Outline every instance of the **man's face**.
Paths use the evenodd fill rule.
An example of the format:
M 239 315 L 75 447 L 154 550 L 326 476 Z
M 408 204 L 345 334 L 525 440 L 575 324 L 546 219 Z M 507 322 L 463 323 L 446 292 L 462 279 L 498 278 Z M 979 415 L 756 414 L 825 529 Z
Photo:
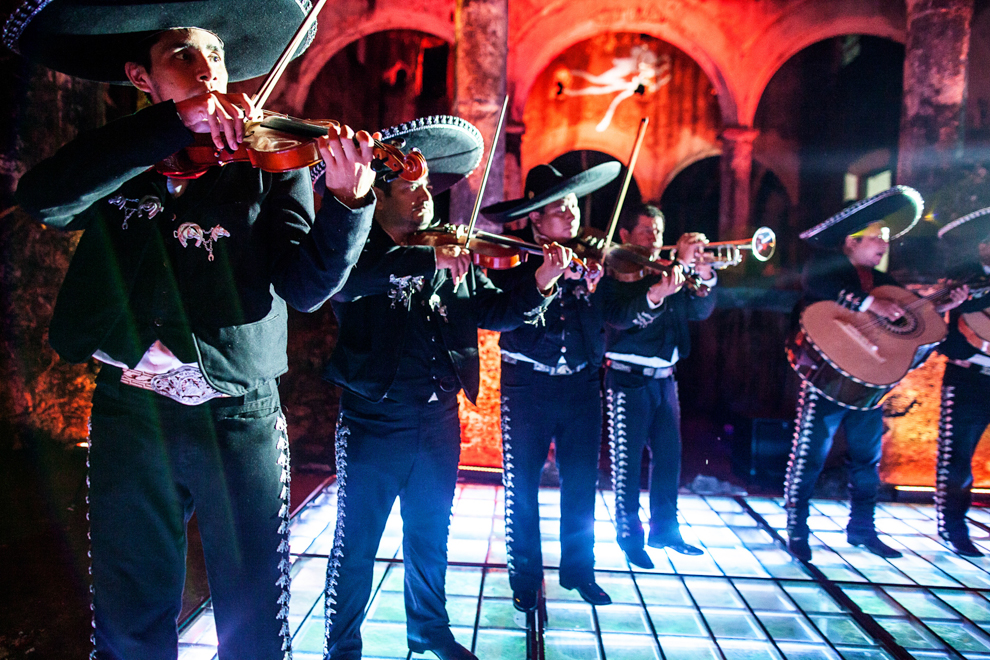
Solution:
M 406 235 L 424 229 L 430 225 L 434 218 L 434 207 L 428 177 L 424 177 L 412 183 L 400 178 L 390 183 L 390 193 L 381 195 L 376 208 L 376 216 L 384 227 L 397 230 L 399 234 Z
M 150 50 L 151 69 L 147 70 L 139 64 L 127 63 L 128 76 L 135 87 L 149 94 L 153 103 L 168 101 L 179 102 L 209 92 L 226 93 L 228 78 L 224 57 L 223 46 L 218 37 L 207 31 L 195 28 L 171 30 L 164 32 Z
M 889 245 L 889 229 L 878 224 L 874 224 L 854 236 L 848 236 L 845 240 L 844 251 L 853 265 L 871 268 L 878 266 L 887 252 Z
M 530 219 L 535 229 L 544 237 L 550 240 L 561 242 L 565 242 L 577 237 L 581 227 L 581 218 L 576 196 L 572 193 L 559 200 L 546 205 L 540 212 L 530 212 Z
M 663 244 L 663 220 L 645 215 L 639 215 L 636 226 L 632 230 L 620 229 L 620 237 L 623 243 L 628 243 L 649 249 L 656 256 Z

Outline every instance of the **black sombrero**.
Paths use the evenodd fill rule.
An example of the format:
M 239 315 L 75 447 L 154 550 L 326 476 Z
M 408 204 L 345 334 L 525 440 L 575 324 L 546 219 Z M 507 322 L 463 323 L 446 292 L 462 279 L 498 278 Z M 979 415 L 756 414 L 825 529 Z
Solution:
M 481 161 L 484 145 L 480 132 L 472 123 L 458 117 L 442 115 L 421 118 L 382 130 L 380 141 L 397 147 L 406 153 L 414 149 L 420 151 L 426 159 L 433 195 L 438 194 L 448 189 L 471 173 Z M 318 194 L 321 190 L 325 165 L 321 161 L 311 168 L 311 177 Z
M 10 16 L 3 28 L 2 40 L 7 47 L 33 61 L 65 74 L 101 82 L 128 83 L 123 66 L 133 56 L 140 44 L 156 33 L 173 28 L 195 27 L 215 33 L 223 41 L 230 82 L 244 80 L 268 73 L 311 8 L 310 0 L 175 0 L 154 2 L 150 0 L 25 0 Z M 316 28 L 315 24 L 294 56 L 300 55 L 314 38 Z
M 990 206 L 976 211 L 959 218 L 947 224 L 938 231 L 938 238 L 948 242 L 974 247 L 990 239 Z
M 619 174 L 621 167 L 618 162 L 608 162 L 590 168 L 571 177 L 565 177 L 553 166 L 545 164 L 536 166 L 526 176 L 524 198 L 504 201 L 484 208 L 480 211 L 493 221 L 505 223 L 525 216 L 532 211 L 538 211 L 548 204 L 561 199 L 572 193 L 580 198 L 603 187 L 615 179 Z
M 852 204 L 823 222 L 800 234 L 800 238 L 816 247 L 830 249 L 838 248 L 847 236 L 861 230 L 874 223 L 883 222 L 890 230 L 890 241 L 903 236 L 919 221 L 924 207 L 924 202 L 920 194 L 912 188 L 905 186 L 896 186 L 869 198 Z

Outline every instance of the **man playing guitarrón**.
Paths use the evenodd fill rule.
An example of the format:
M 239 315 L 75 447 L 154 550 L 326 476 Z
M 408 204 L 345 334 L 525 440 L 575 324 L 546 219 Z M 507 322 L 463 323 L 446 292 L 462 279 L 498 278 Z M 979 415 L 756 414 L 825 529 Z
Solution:
M 990 423 L 990 347 L 987 342 L 990 336 L 977 334 L 976 322 L 989 323 L 987 311 L 990 306 L 990 295 L 975 296 L 950 313 L 948 337 L 938 350 L 948 358 L 942 383 L 935 499 L 939 535 L 960 555 L 978 557 L 984 554 L 971 542 L 965 518 L 970 505 L 973 480 L 972 461 L 978 442 Z M 950 223 L 939 231 L 939 236 L 960 266 L 950 269 L 950 274 L 967 278 L 971 285 L 977 279 L 984 280 L 973 289 L 984 291 L 986 279 L 990 273 L 990 208 L 985 208 Z
M 885 544 L 879 537 L 874 525 L 874 512 L 879 482 L 883 410 L 881 406 L 858 409 L 840 404 L 828 397 L 808 379 L 803 382 L 800 390 L 793 447 L 789 459 L 784 488 L 789 550 L 799 559 L 811 561 L 812 553 L 809 543 L 809 501 L 838 427 L 843 425 L 848 443 L 849 463 L 850 518 L 847 527 L 847 541 L 853 545 L 861 545 L 881 557 L 900 557 L 901 553 Z M 869 295 L 877 286 L 898 284 L 893 278 L 876 268 L 887 253 L 889 240 L 907 232 L 919 220 L 923 205 L 921 197 L 912 189 L 899 186 L 854 205 L 801 234 L 801 238 L 821 249 L 806 267 L 802 279 L 804 295 L 797 308 L 803 310 L 816 301 L 840 301 L 845 307 L 897 321 L 906 311 L 894 302 Z M 959 303 L 966 293 L 957 291 L 941 311 Z

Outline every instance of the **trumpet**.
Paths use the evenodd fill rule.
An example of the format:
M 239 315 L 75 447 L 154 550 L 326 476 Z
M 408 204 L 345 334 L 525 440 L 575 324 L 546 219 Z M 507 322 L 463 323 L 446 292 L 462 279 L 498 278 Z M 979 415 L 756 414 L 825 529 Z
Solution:
M 775 252 L 776 240 L 775 233 L 769 227 L 763 226 L 756 230 L 751 239 L 746 239 L 709 243 L 704 247 L 702 261 L 714 269 L 719 270 L 739 265 L 744 257 L 744 252 L 751 252 L 754 258 L 761 262 L 769 260 Z M 663 250 L 676 251 L 676 245 L 670 245 L 659 248 Z

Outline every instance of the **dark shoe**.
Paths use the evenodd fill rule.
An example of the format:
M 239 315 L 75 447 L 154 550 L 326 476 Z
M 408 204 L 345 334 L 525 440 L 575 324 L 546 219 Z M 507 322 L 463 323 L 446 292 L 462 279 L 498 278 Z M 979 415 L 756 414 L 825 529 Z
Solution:
M 704 551 L 699 548 L 684 542 L 679 533 L 675 534 L 661 535 L 650 534 L 648 545 L 657 549 L 669 548 L 681 554 L 693 556 L 703 555 Z
M 888 546 L 879 539 L 878 535 L 875 533 L 859 534 L 847 533 L 847 540 L 849 544 L 856 546 L 862 546 L 874 554 L 884 558 L 898 558 L 902 557 L 902 552 Z
M 967 534 L 960 534 L 958 535 L 951 535 L 946 539 L 949 543 L 956 554 L 968 557 L 981 557 L 985 554 L 977 548 L 972 542 Z
M 565 589 L 572 590 L 576 589 L 583 599 L 587 602 L 593 605 L 599 606 L 610 605 L 612 601 L 608 594 L 594 581 L 572 586 L 561 583 L 561 587 Z
M 793 556 L 801 561 L 810 562 L 812 558 L 812 552 L 807 538 L 795 537 L 789 537 L 788 542 L 788 549 Z
M 642 547 L 624 549 L 625 556 L 630 564 L 645 569 L 652 569 L 655 567 L 653 561 Z
M 522 589 L 513 591 L 513 604 L 516 610 L 523 612 L 534 612 L 537 608 L 538 594 L 537 590 L 527 589 Z
M 478 660 L 476 656 L 463 646 L 452 639 L 450 641 L 436 648 L 430 648 L 421 650 L 411 649 L 416 653 L 425 653 L 430 652 L 437 656 L 440 660 Z

